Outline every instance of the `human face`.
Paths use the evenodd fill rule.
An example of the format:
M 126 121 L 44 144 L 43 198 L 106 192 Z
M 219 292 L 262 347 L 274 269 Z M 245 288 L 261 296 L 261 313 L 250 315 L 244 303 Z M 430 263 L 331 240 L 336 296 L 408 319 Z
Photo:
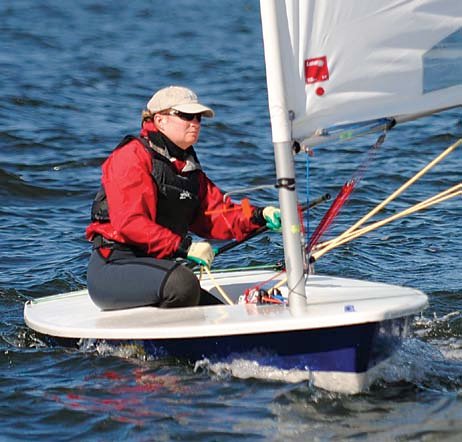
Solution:
M 187 114 L 175 110 L 171 110 L 159 115 L 159 124 L 157 125 L 158 129 L 179 147 L 184 150 L 196 143 L 199 137 L 201 125 L 201 114 Z

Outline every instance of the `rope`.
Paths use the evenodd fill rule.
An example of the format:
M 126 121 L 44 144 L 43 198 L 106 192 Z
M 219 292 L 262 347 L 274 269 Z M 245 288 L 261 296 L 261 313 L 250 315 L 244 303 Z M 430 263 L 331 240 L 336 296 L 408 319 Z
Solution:
M 210 270 L 207 266 L 201 266 L 201 276 L 202 274 L 202 269 L 204 268 L 210 279 L 213 283 L 218 291 L 225 300 L 229 305 L 234 305 L 233 301 L 232 301 L 213 276 Z
M 250 288 L 251 289 L 256 289 L 258 290 L 265 285 L 271 281 L 278 277 L 282 274 L 285 273 L 285 270 L 281 270 L 283 271 L 278 272 L 268 279 L 255 286 Z
M 443 159 L 450 153 L 462 144 L 462 139 L 460 139 L 454 143 L 429 163 L 422 169 L 394 192 L 382 202 L 339 236 L 333 239 L 317 245 L 316 249 L 314 250 L 323 249 L 331 243 L 338 243 L 342 238 L 346 237 L 364 223 L 377 213 L 390 202 L 393 200 L 409 187 L 429 170 Z
M 310 172 L 309 168 L 310 164 L 309 158 L 309 154 L 307 154 L 306 157 L 306 206 L 307 208 L 305 217 L 306 223 L 305 235 L 304 236 L 305 240 L 305 244 L 309 244 L 310 230 L 310 225 L 309 221 L 310 215 L 309 205 L 310 185 Z M 303 216 L 302 218 L 302 226 L 303 224 Z
M 353 178 L 346 182 L 342 187 L 326 213 L 312 235 L 305 250 L 309 252 L 315 247 L 322 236 L 328 229 L 334 220 L 338 215 L 358 183 L 361 181 L 366 170 L 369 166 L 376 151 L 381 147 L 385 140 L 386 136 L 386 129 L 377 139 L 368 151 L 368 154 L 364 161 L 360 164 L 353 175 Z
M 342 234 L 333 241 L 323 247 L 312 254 L 312 259 L 316 260 L 329 251 L 354 239 L 393 221 L 427 208 L 456 196 L 462 195 L 462 182 L 422 202 L 416 204 L 396 214 L 352 232 L 347 235 Z

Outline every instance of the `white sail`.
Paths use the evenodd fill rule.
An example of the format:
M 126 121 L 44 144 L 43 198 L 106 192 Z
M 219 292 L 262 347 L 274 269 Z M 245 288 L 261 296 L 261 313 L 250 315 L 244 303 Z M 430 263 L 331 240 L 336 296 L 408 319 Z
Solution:
M 380 118 L 421 114 L 462 104 L 462 0 L 280 0 L 274 1 L 261 0 L 262 17 L 268 16 L 267 9 L 275 8 L 275 22 L 263 19 L 265 47 L 269 44 L 267 38 L 270 34 L 280 47 L 282 75 L 280 84 L 268 77 L 269 100 L 274 142 L 287 141 L 289 133 L 293 139 L 302 141 L 325 128 Z M 291 125 L 283 116 L 289 110 L 294 111 L 295 118 Z M 270 51 L 265 51 L 267 66 L 271 64 Z

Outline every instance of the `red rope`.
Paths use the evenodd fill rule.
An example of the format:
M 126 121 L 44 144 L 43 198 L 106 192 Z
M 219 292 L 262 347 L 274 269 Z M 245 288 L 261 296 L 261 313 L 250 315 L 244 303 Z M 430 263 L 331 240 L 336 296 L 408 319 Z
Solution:
M 343 185 L 337 196 L 332 203 L 330 207 L 320 222 L 318 226 L 311 236 L 307 249 L 309 251 L 317 244 L 319 240 L 329 227 L 344 205 L 353 191 L 357 181 L 355 180 L 350 180 Z
M 369 166 L 375 153 L 381 146 L 385 140 L 386 132 L 385 132 L 379 136 L 375 143 L 371 147 L 366 158 L 356 171 L 354 177 L 343 185 L 339 193 L 322 219 L 310 239 L 306 249 L 308 252 L 317 244 L 319 240 L 329 227 L 344 205 L 350 196 L 356 185 L 362 178 L 365 171 Z

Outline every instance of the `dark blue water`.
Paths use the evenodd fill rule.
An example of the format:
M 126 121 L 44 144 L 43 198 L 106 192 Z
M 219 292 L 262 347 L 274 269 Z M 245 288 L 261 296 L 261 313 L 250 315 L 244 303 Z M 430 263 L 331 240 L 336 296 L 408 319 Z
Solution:
M 368 392 L 355 397 L 319 391 L 306 383 L 273 382 L 263 376 L 246 378 L 250 368 L 240 365 L 213 373 L 208 367 L 196 369 L 167 360 L 149 361 L 129 349 L 114 350 L 86 345 L 78 352 L 43 346 L 24 325 L 22 311 L 25 299 L 84 288 L 89 246 L 84 238 L 92 198 L 99 185 L 100 164 L 124 134 L 138 132 L 140 112 L 154 90 L 169 84 L 188 85 L 216 110 L 217 118 L 205 124 L 197 150 L 208 174 L 225 190 L 271 183 L 274 176 L 258 5 L 257 1 L 119 1 L 3 0 L 0 4 L 0 312 L 0 394 L 1 440 L 292 440 L 457 440 L 462 428 L 462 317 L 460 197 L 389 225 L 324 256 L 317 265 L 318 272 L 413 286 L 429 293 L 430 306 L 416 322 L 414 336 L 384 370 L 382 377 Z M 395 128 L 365 172 L 364 177 L 331 233 L 341 232 L 462 135 L 462 112 L 455 110 Z M 372 138 L 317 151 L 310 165 L 312 195 L 330 192 L 333 196 L 364 159 Z M 457 151 L 419 181 L 386 211 L 388 215 L 460 182 L 461 153 Z M 215 268 L 272 263 L 282 258 L 281 238 L 268 234 L 216 259 Z M 254 203 L 275 202 L 276 195 L 272 190 L 251 194 Z M 327 206 L 311 211 L 311 225 L 315 226 Z M 305 158 L 299 158 L 296 166 L 304 173 Z

